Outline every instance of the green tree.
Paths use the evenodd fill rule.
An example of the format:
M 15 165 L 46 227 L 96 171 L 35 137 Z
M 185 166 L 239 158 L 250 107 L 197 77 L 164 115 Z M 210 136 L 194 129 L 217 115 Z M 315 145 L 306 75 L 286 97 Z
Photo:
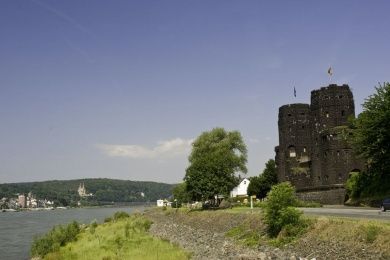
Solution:
M 247 151 L 245 144 L 240 133 L 236 131 L 229 132 L 222 128 L 215 128 L 208 132 L 204 132 L 194 141 L 192 151 L 189 157 L 189 166 L 186 170 L 185 180 L 187 184 L 187 189 L 192 199 L 198 201 L 211 199 L 218 194 L 228 195 L 233 188 L 238 184 L 238 178 L 235 173 L 241 172 L 246 173 Z
M 177 200 L 178 203 L 186 203 L 190 201 L 191 199 L 190 195 L 187 191 L 187 187 L 186 182 L 181 182 L 183 183 L 178 184 L 174 187 L 172 192 L 173 192 L 174 199 Z
M 267 194 L 270 190 L 273 185 L 277 184 L 278 181 L 277 176 L 275 161 L 273 159 L 269 159 L 271 160 L 268 160 L 262 173 L 258 176 L 253 177 L 250 179 L 250 183 L 247 190 L 248 195 L 256 195 L 258 199 L 259 198 L 265 198 Z
M 376 93 L 368 97 L 363 104 L 363 111 L 354 121 L 354 137 L 353 142 L 358 153 L 369 160 L 371 167 L 375 167 L 379 169 L 388 170 L 390 169 L 390 93 L 390 83 L 385 83 L 376 88 Z
M 376 87 L 376 93 L 368 97 L 363 104 L 363 111 L 353 122 L 353 133 L 352 142 L 356 152 L 368 162 L 368 169 L 363 173 L 365 176 L 354 177 L 353 182 L 351 180 L 349 189 L 352 190 L 352 194 L 365 197 L 388 192 L 390 188 L 390 99 L 390 83 L 384 83 Z M 360 185 L 353 185 L 355 183 Z

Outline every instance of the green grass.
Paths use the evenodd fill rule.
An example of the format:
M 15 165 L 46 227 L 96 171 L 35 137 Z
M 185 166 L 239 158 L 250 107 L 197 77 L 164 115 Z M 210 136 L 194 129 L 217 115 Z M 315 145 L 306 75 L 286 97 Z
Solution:
M 253 208 L 253 211 L 250 207 L 244 206 L 238 206 L 230 209 L 226 209 L 222 210 L 222 211 L 230 213 L 250 213 L 252 212 L 257 213 L 261 212 L 261 208 L 255 207 L 257 208 Z
M 131 259 L 189 259 L 190 255 L 177 246 L 170 243 L 169 241 L 156 239 L 146 233 L 152 223 L 145 218 L 139 215 L 131 215 L 130 217 L 122 218 L 93 227 L 91 226 L 83 230 L 77 237 L 77 241 L 69 243 L 65 246 L 60 248 L 59 251 L 46 255 L 43 259 L 62 259 L 66 260 L 81 259 L 91 260 L 100 259 L 108 260 Z

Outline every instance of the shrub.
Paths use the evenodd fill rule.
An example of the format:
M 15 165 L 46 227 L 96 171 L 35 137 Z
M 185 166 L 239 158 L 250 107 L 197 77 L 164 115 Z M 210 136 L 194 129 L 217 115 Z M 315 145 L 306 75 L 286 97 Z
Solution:
M 93 221 L 92 221 L 89 227 L 89 230 L 91 234 L 94 234 L 96 229 L 98 225 L 96 220 L 95 220 Z
M 272 237 L 276 237 L 280 232 L 283 228 L 289 225 L 295 225 L 300 223 L 300 217 L 302 213 L 293 207 L 297 202 L 295 195 L 295 190 L 288 181 L 280 184 L 273 186 L 267 197 L 267 200 L 264 204 L 264 218 L 267 225 L 267 230 L 268 234 Z
M 119 212 L 115 212 L 113 218 L 114 222 L 115 221 L 122 219 L 130 217 L 129 216 L 129 214 L 123 211 L 117 211 Z
M 182 207 L 182 203 L 178 201 L 174 201 L 173 203 L 172 201 L 171 207 L 174 208 L 181 208 Z
M 373 243 L 376 239 L 378 235 L 380 232 L 380 227 L 373 225 L 368 225 L 368 226 L 364 228 L 364 230 L 365 240 L 369 243 Z
M 232 208 L 232 204 L 227 200 L 221 200 L 223 201 L 219 204 L 219 208 L 222 209 Z
M 61 226 L 61 225 L 53 227 L 48 233 L 40 237 L 35 237 L 32 244 L 31 249 L 31 256 L 40 256 L 42 257 L 51 252 L 55 252 L 62 246 L 63 246 L 69 242 L 77 240 L 76 238 L 80 231 L 80 226 L 75 220 L 73 222 L 65 226 Z

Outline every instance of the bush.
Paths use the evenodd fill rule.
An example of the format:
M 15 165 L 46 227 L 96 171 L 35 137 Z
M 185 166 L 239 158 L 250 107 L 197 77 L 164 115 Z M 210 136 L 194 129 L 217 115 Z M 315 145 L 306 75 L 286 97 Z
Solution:
M 374 225 L 370 225 L 366 227 L 365 226 L 364 232 L 365 236 L 365 240 L 369 243 L 373 243 L 376 239 L 381 230 L 380 227 Z
M 221 209 L 225 209 L 232 208 L 232 204 L 227 200 L 221 200 L 223 201 L 219 204 L 219 208 Z
M 38 256 L 42 257 L 51 252 L 55 252 L 62 246 L 63 246 L 69 242 L 77 240 L 76 238 L 80 231 L 80 226 L 75 220 L 73 222 L 65 226 L 61 226 L 61 225 L 53 227 L 48 233 L 40 237 L 35 237 L 32 244 L 31 249 L 31 256 Z
M 114 222 L 115 221 L 122 219 L 129 218 L 129 214 L 123 211 L 117 211 L 119 212 L 115 212 L 113 218 Z
M 295 190 L 288 181 L 280 184 L 273 186 L 267 197 L 267 200 L 264 204 L 264 216 L 268 234 L 272 237 L 276 237 L 284 227 L 296 225 L 302 222 L 300 218 L 302 214 L 301 212 L 291 206 L 296 205 L 297 201 L 295 194 Z
M 174 202 L 176 201 L 172 202 L 171 207 L 174 208 L 181 208 L 182 207 L 182 203 L 178 201 Z
M 98 225 L 96 220 L 95 220 L 93 221 L 92 221 L 89 227 L 89 230 L 91 234 L 94 234 L 96 229 Z

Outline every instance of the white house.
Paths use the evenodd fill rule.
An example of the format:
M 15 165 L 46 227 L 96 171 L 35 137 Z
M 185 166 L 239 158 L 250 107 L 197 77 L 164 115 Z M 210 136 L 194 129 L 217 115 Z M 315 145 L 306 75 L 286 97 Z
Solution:
M 165 207 L 163 206 L 168 207 L 166 206 L 170 207 L 172 206 L 172 202 L 167 201 L 169 200 L 163 199 L 165 200 L 160 199 L 158 200 L 157 201 L 157 207 Z
M 247 189 L 249 185 L 250 181 L 249 179 L 245 178 L 239 183 L 239 185 L 233 189 L 230 193 L 231 198 L 232 197 L 243 196 L 247 196 Z
M 157 200 L 157 207 L 163 207 L 164 205 L 164 200 L 160 199 L 161 200 Z

